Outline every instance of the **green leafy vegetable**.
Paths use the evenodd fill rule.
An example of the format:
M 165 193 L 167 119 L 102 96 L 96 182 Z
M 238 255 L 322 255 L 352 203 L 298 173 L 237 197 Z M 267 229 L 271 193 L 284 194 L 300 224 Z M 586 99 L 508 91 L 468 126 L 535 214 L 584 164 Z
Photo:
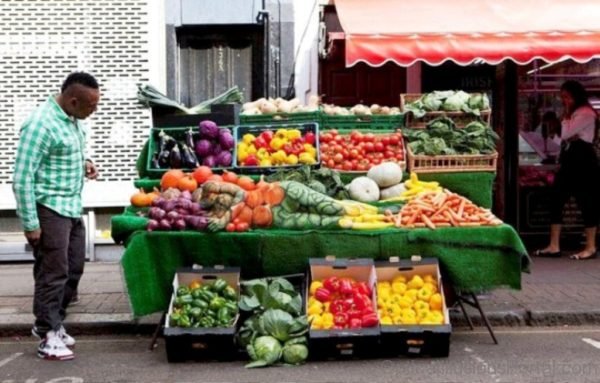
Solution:
M 306 185 L 314 190 L 334 198 L 341 199 L 348 199 L 349 196 L 338 172 L 328 168 L 313 169 L 309 166 L 304 166 L 296 170 L 280 169 L 266 178 L 267 182 L 284 181 L 295 181 Z
M 251 368 L 262 367 L 274 364 L 281 358 L 282 352 L 282 347 L 278 340 L 270 336 L 262 336 L 255 339 L 253 343 L 247 346 L 247 351 L 252 361 L 244 367 Z
M 294 338 L 287 342 L 285 344 L 282 351 L 284 363 L 295 365 L 303 363 L 307 359 L 308 355 L 308 349 L 306 345 L 306 337 L 300 337 L 298 338 Z M 289 341 L 294 341 L 296 342 L 291 343 Z
M 159 91 L 154 87 L 150 85 L 146 85 L 144 86 L 138 86 L 137 98 L 140 103 L 146 107 L 160 106 L 161 107 L 175 108 L 187 114 L 197 114 L 210 112 L 210 106 L 215 104 L 236 103 L 243 103 L 243 95 L 236 85 L 223 93 L 211 99 L 204 101 L 197 105 L 188 108 L 181 104 L 175 101 L 170 99 Z
M 426 112 L 443 110 L 452 112 L 457 111 L 463 111 L 478 116 L 482 110 L 488 110 L 490 107 L 489 100 L 486 94 L 482 93 L 476 93 L 470 94 L 463 91 L 455 91 L 450 90 L 446 91 L 436 91 L 424 94 L 421 98 L 413 102 L 409 103 L 405 106 L 406 111 L 412 112 L 415 118 L 420 118 L 424 116 Z

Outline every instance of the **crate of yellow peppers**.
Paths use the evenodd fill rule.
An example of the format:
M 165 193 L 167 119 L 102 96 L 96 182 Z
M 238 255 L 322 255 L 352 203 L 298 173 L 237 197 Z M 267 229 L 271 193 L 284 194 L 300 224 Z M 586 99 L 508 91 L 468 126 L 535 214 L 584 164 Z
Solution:
M 320 164 L 319 140 L 318 123 L 305 123 L 303 124 L 275 125 L 255 126 L 240 126 L 236 128 L 236 167 L 242 172 L 267 172 L 282 168 L 292 168 L 305 165 L 316 166 Z
M 377 286 L 377 305 L 381 328 L 381 351 L 388 356 L 401 355 L 428 355 L 436 357 L 447 357 L 449 353 L 451 326 L 444 295 L 438 261 L 436 258 L 425 258 L 415 257 L 410 260 L 404 260 L 392 259 L 388 262 L 376 262 Z

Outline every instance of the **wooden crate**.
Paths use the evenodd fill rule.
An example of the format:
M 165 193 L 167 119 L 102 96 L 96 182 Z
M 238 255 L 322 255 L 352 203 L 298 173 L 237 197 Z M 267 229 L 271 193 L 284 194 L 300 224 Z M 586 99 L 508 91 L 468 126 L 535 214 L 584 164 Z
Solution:
M 417 155 L 412 152 L 410 145 L 406 144 L 406 150 L 408 158 L 408 169 L 410 172 L 423 173 L 437 173 L 460 172 L 479 172 L 483 171 L 490 172 L 496 172 L 497 166 L 498 153 L 474 155 L 443 155 L 437 156 Z
M 442 117 L 447 117 L 453 120 L 457 128 L 463 128 L 471 122 L 480 120 L 489 125 L 491 121 L 491 109 L 483 110 L 480 112 L 480 116 L 460 111 L 456 112 L 444 111 L 434 111 L 426 112 L 425 116 L 416 119 L 411 112 L 406 111 L 405 106 L 421 98 L 424 94 L 400 94 L 400 107 L 405 116 L 405 125 L 407 128 L 422 129 L 426 127 L 428 123 L 437 118 Z

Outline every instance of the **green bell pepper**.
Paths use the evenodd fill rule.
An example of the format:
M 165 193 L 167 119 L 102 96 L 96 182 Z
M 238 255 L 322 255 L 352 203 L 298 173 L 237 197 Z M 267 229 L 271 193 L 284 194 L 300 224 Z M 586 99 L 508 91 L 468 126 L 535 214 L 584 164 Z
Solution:
M 189 294 L 190 292 L 189 288 L 186 286 L 180 286 L 177 290 L 177 296 L 181 296 Z
M 182 315 L 179 319 L 177 323 L 179 327 L 188 328 L 192 326 L 190 318 L 186 315 Z
M 212 327 L 215 325 L 215 321 L 213 318 L 209 317 L 202 317 L 204 318 L 200 319 L 199 323 L 201 327 L 208 328 Z
M 190 311 L 190 316 L 196 319 L 197 320 L 201 318 L 203 313 L 203 311 L 202 309 L 197 307 L 193 307 Z
M 217 278 L 212 284 L 211 289 L 212 287 L 212 291 L 219 293 L 222 291 L 227 287 L 228 287 L 228 283 L 223 279 L 221 278 Z
M 210 301 L 209 308 L 214 311 L 218 311 L 221 307 L 225 307 L 224 306 L 227 301 L 224 298 L 220 297 L 215 297 Z
M 180 301 L 182 304 L 183 305 L 187 304 L 191 304 L 194 298 L 193 298 L 191 294 L 187 294 L 178 297 Z
M 191 291 L 191 294 L 194 299 L 200 299 L 201 292 L 204 291 L 200 288 L 196 288 Z
M 224 298 L 231 300 L 237 301 L 238 298 L 237 293 L 233 287 L 229 286 L 227 286 L 221 293 Z
M 224 307 L 228 309 L 230 313 L 230 314 L 234 315 L 236 314 L 238 310 L 238 306 L 237 303 L 230 301 L 226 301 L 224 305 Z
M 217 315 L 217 322 L 222 326 L 228 327 L 230 322 L 231 322 L 231 315 L 229 311 L 226 307 L 221 307 L 218 312 Z
M 201 291 L 197 294 L 199 299 L 206 301 L 207 303 L 211 301 L 212 299 L 216 297 L 216 293 L 215 295 L 213 292 L 206 289 L 201 289 Z
M 192 303 L 192 304 L 193 307 L 197 307 L 201 309 L 207 309 L 209 305 L 206 301 L 199 299 L 194 299 Z
M 171 327 L 175 327 L 178 326 L 178 322 L 181 316 L 179 313 L 172 313 L 170 316 L 169 320 L 169 324 Z
M 205 317 L 209 317 L 215 319 L 217 318 L 217 311 L 211 310 L 210 309 L 205 311 Z

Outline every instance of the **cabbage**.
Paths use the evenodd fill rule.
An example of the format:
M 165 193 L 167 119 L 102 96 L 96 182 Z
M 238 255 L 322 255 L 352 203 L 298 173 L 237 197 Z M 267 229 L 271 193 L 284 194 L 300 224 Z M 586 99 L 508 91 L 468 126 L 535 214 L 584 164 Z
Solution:
M 458 91 L 453 95 L 447 98 L 444 102 L 442 106 L 443 110 L 448 111 L 459 111 L 463 110 L 463 106 L 467 104 L 470 98 L 469 94 L 463 91 Z
M 293 365 L 299 364 L 303 362 L 307 359 L 308 355 L 308 347 L 304 344 L 292 344 L 290 345 L 286 345 L 283 349 L 282 353 L 284 362 L 290 364 L 295 364 Z
M 217 166 L 216 157 L 212 155 L 209 155 L 205 157 L 202 163 L 203 165 L 208 167 L 213 168 Z
M 219 133 L 219 129 L 216 123 L 212 121 L 208 120 L 205 120 L 199 123 L 199 131 L 202 138 L 215 139 L 218 137 Z
M 205 139 L 200 139 L 202 140 L 197 141 L 194 149 L 197 156 L 202 158 L 212 153 L 212 146 L 211 142 Z
M 280 359 L 282 352 L 282 347 L 278 340 L 270 336 L 261 336 L 256 338 L 253 343 L 247 346 L 247 351 L 250 357 L 254 361 L 244 366 L 248 368 L 262 367 L 274 364 Z
M 231 133 L 227 129 L 223 129 L 220 131 L 219 138 L 219 143 L 222 149 L 225 150 L 229 150 L 233 148 L 235 144 L 234 139 Z
M 218 166 L 225 167 L 231 166 L 232 162 L 232 156 L 230 152 L 226 151 L 221 151 L 216 157 L 216 161 L 218 165 Z
M 423 95 L 422 101 L 424 109 L 428 111 L 435 111 L 439 110 L 443 103 L 441 98 L 434 93 L 429 93 L 424 96 Z

